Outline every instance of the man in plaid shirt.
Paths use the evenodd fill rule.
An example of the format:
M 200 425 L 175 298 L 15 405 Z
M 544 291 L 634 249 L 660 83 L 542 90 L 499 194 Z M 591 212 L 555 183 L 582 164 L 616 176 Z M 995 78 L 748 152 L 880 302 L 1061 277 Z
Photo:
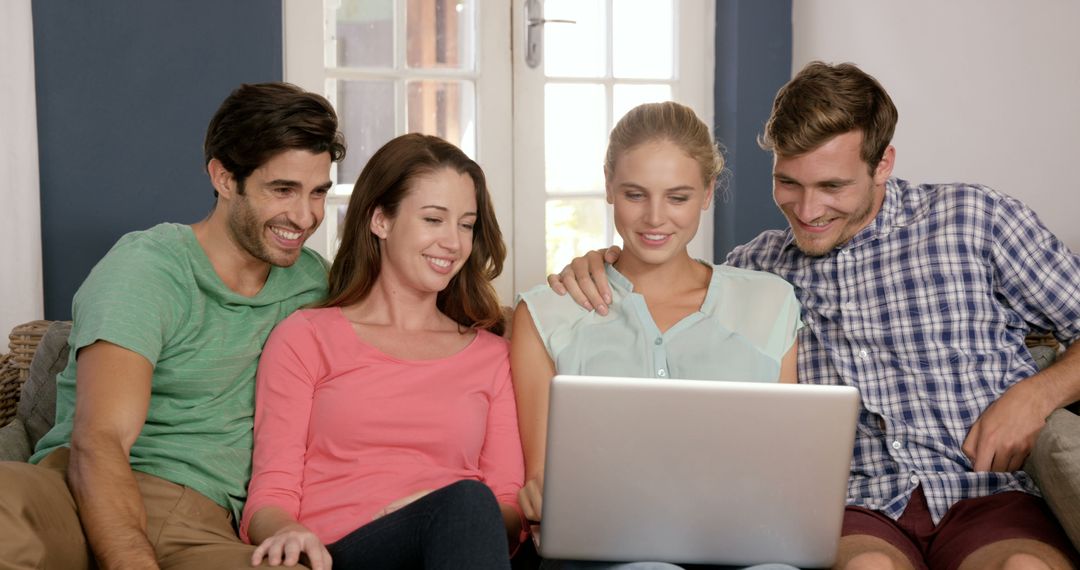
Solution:
M 1020 470 L 1050 412 L 1080 398 L 1080 325 L 1080 259 L 1047 230 L 1028 207 L 1008 196 L 974 184 L 915 185 L 891 176 L 896 152 L 890 144 L 898 114 L 880 83 L 851 64 L 829 65 L 814 61 L 779 91 L 760 145 L 774 154 L 774 198 L 791 227 L 767 231 L 727 256 L 730 265 L 774 272 L 792 283 L 803 309 L 798 372 L 802 383 L 855 385 L 861 392 L 861 403 L 837 568 L 1067 568 L 1079 558 L 1027 474 Z M 549 280 L 557 291 L 566 288 L 578 301 L 606 312 L 601 252 L 592 252 Z M 1039 373 L 1023 339 L 1030 331 L 1053 332 L 1068 348 L 1055 364 Z

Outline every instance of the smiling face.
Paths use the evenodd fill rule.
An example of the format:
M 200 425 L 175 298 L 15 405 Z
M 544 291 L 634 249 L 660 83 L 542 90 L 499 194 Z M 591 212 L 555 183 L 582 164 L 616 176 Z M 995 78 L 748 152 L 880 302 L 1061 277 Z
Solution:
M 474 229 L 477 219 L 476 189 L 471 176 L 444 168 L 431 173 L 415 177 L 410 183 L 407 193 L 398 206 L 396 216 L 392 218 L 386 216 L 381 209 L 377 209 L 371 221 L 371 231 L 380 238 L 381 260 L 380 279 L 390 279 L 402 286 L 429 293 L 436 293 L 446 288 L 450 281 L 461 269 L 472 252 Z
M 845 244 L 872 221 L 880 210 L 885 194 L 885 182 L 891 174 L 895 155 L 893 147 L 889 146 L 881 160 L 871 173 L 868 164 L 860 158 L 861 132 L 851 131 L 834 137 L 812 151 L 793 157 L 774 156 L 774 200 L 787 219 L 792 229 L 797 247 L 807 255 L 820 257 Z
M 628 150 L 618 157 L 613 172 L 608 173 L 607 190 L 607 201 L 613 205 L 615 226 L 624 241 L 624 252 L 620 261 L 633 260 L 652 265 L 659 265 L 687 255 L 687 245 L 696 233 L 700 223 L 701 212 L 709 207 L 712 197 L 712 181 L 703 182 L 700 165 L 677 145 L 669 141 L 661 140 L 643 143 Z
M 251 173 L 241 186 L 229 193 L 227 223 L 229 233 L 236 245 L 250 257 L 275 266 L 289 267 L 298 259 L 303 244 L 317 228 L 323 219 L 325 197 L 332 183 L 329 179 L 331 159 L 329 153 L 315 154 L 305 150 L 292 149 L 279 153 Z

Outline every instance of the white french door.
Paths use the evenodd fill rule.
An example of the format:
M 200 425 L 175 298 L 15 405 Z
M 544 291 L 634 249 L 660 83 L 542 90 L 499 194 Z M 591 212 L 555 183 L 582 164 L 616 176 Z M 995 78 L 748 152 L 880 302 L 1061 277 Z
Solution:
M 418 0 L 284 0 L 285 80 L 326 95 L 338 110 L 348 145 L 348 156 L 336 169 L 336 184 L 323 226 L 308 245 L 332 258 L 352 185 L 369 156 L 386 141 L 405 132 L 434 133 L 458 145 L 484 168 L 509 253 L 504 273 L 495 285 L 504 303 L 511 304 L 515 292 L 542 282 L 546 273 L 586 250 L 618 242 L 603 195 L 602 159 L 608 131 L 626 110 L 642 102 L 672 99 L 690 105 L 710 125 L 712 121 L 713 39 L 714 5 L 709 0 Z M 711 221 L 704 221 L 698 237 L 691 245 L 694 255 L 711 260 Z M 527 61 L 527 42 L 533 46 L 532 63 Z
M 711 126 L 715 6 L 710 0 L 531 0 L 514 4 L 515 37 L 514 86 L 515 283 L 520 290 L 543 281 L 547 273 L 557 271 L 582 252 L 619 242 L 604 194 L 603 161 L 609 131 L 627 111 L 640 103 L 673 100 L 689 105 Z M 692 256 L 712 260 L 711 210 L 690 247 Z M 535 54 L 529 62 L 530 46 Z

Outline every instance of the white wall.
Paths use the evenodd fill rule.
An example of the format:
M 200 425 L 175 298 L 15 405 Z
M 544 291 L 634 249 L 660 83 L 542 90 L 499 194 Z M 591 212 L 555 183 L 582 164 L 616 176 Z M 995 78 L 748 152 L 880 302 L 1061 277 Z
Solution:
M 10 0 L 0 3 L 0 55 L 0 115 L 0 225 L 5 235 L 0 251 L 0 353 L 7 353 L 7 336 L 12 327 L 27 321 L 42 318 L 43 308 L 41 242 L 37 142 L 31 7 L 31 0 Z
M 850 61 L 877 78 L 892 96 L 901 116 L 894 141 L 897 152 L 896 175 L 914 182 L 981 182 L 1023 200 L 1037 212 L 1045 224 L 1076 252 L 1080 252 L 1080 172 L 1073 172 L 1080 167 L 1080 35 L 1074 32 L 1080 17 L 1080 2 L 1073 0 L 1041 0 L 1033 3 L 1010 0 L 908 0 L 901 2 L 854 0 L 794 0 L 793 5 L 793 66 L 795 71 L 815 58 L 833 63 Z

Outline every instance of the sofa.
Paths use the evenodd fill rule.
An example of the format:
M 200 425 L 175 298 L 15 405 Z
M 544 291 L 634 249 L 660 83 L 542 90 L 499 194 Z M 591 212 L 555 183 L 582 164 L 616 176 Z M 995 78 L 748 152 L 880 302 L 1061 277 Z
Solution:
M 67 364 L 69 350 L 67 339 L 72 324 L 66 321 L 44 322 L 27 323 L 40 332 L 27 335 L 19 332 L 20 326 L 11 335 L 14 350 L 17 338 L 31 337 L 30 345 L 23 340 L 22 353 L 32 352 L 32 359 L 21 364 L 9 354 L 0 360 L 0 425 L 5 417 L 14 415 L 0 429 L 0 460 L 25 461 L 31 454 L 34 445 L 51 427 L 54 420 L 56 395 L 55 377 Z M 1050 417 L 1024 467 L 1034 478 L 1074 545 L 1080 550 L 1080 415 L 1080 407 L 1075 404 L 1069 408 L 1057 410 Z M 1054 360 L 1058 349 L 1055 343 L 1039 339 L 1028 339 L 1031 351 L 1040 367 L 1045 367 Z M 14 414 L 5 413 L 4 406 L 12 406 L 12 399 L 3 396 L 11 392 L 10 383 L 20 384 Z M 22 375 L 19 379 L 13 380 L 12 370 Z

